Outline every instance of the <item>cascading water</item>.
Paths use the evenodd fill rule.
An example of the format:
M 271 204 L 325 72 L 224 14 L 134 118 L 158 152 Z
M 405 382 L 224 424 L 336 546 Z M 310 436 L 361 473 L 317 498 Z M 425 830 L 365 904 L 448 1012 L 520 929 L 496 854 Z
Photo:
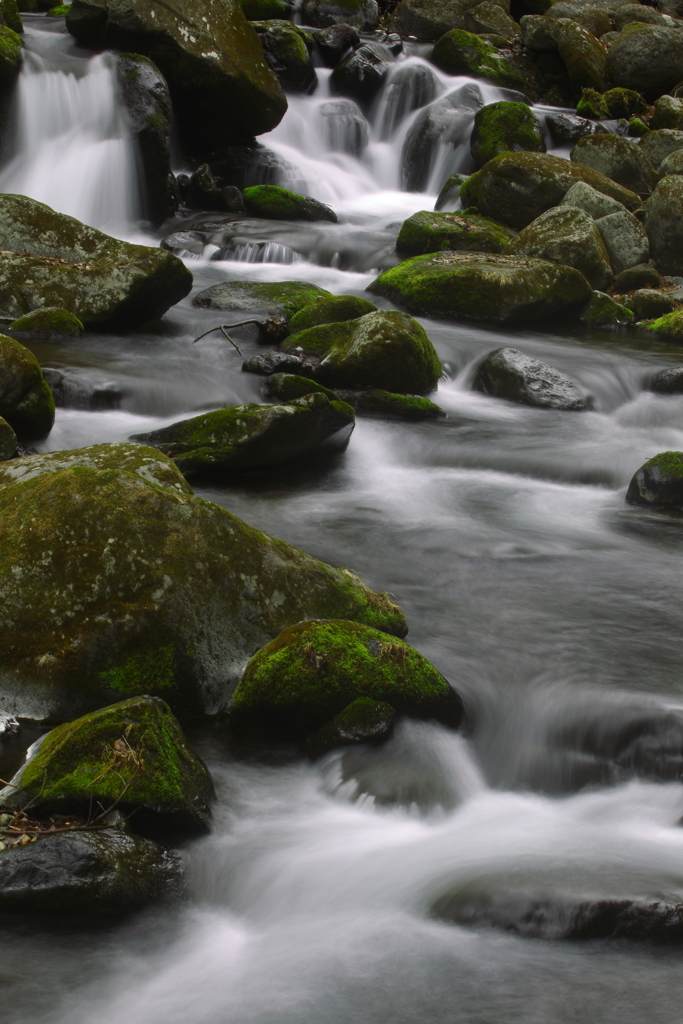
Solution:
M 675 347 L 643 345 L 635 335 L 533 330 L 510 332 L 424 320 L 447 372 L 435 398 L 449 416 L 424 424 L 359 419 L 348 451 L 325 471 L 311 468 L 198 492 L 255 525 L 396 594 L 411 624 L 410 639 L 464 695 L 469 713 L 466 737 L 423 723 L 402 724 L 387 746 L 332 754 L 315 765 L 287 759 L 268 764 L 234 755 L 219 728 L 192 737 L 213 771 L 218 791 L 213 835 L 186 848 L 192 894 L 181 907 L 150 911 L 127 925 L 94 933 L 8 923 L 0 980 L 6 1022 L 46 1024 L 385 1024 L 584 1024 L 676 1024 L 683 994 L 679 952 L 633 943 L 552 941 L 570 909 L 583 900 L 683 900 L 683 751 L 681 554 L 677 526 L 624 510 L 624 488 L 635 469 L 653 452 L 683 448 L 683 398 L 657 396 L 642 389 L 652 371 L 681 358 Z M 190 265 L 199 288 L 230 278 L 311 281 L 336 293 L 361 293 L 393 249 L 398 223 L 418 209 L 430 209 L 447 172 L 471 169 L 467 143 L 476 89 L 486 103 L 503 95 L 490 85 L 439 75 L 418 56 L 400 60 L 367 117 L 355 105 L 330 95 L 324 69 L 314 97 L 293 97 L 281 127 L 262 140 L 280 159 L 281 182 L 333 205 L 341 224 L 283 225 L 209 214 L 193 218 L 197 249 Z M 108 57 L 77 57 L 63 35 L 31 29 L 20 89 L 20 140 L 0 187 L 23 191 L 99 225 L 117 223 L 130 232 L 136 214 L 133 166 Z M 262 399 L 257 378 L 241 372 L 241 359 L 219 334 L 191 342 L 225 317 L 185 301 L 172 309 L 155 332 L 32 346 L 43 364 L 60 370 L 85 389 L 114 382 L 123 399 L 116 409 L 61 408 L 45 451 L 120 440 L 204 409 Z M 509 343 L 567 372 L 595 400 L 592 412 L 566 414 L 500 402 L 470 390 L 474 367 L 484 353 Z M 404 192 L 405 156 L 420 130 L 427 149 L 415 142 L 422 192 Z M 247 330 L 238 340 L 246 356 L 257 350 Z

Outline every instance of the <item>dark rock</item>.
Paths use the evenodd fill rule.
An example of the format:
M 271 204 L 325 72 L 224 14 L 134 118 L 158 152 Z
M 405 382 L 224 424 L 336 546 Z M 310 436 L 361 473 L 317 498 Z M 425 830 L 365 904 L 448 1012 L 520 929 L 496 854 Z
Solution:
M 315 91 L 318 81 L 312 59 L 313 37 L 307 32 L 288 21 L 278 20 L 268 20 L 252 23 L 260 38 L 266 62 L 275 73 L 285 89 L 295 93 L 309 94 Z
M 304 745 L 305 753 L 313 760 L 317 759 L 335 748 L 366 743 L 377 745 L 387 741 L 392 736 L 396 713 L 390 704 L 365 697 L 359 697 L 331 720 L 306 738 Z
M 477 6 L 482 0 L 402 0 L 394 10 L 389 23 L 390 30 L 395 31 L 404 36 L 414 36 L 421 40 L 435 42 L 452 29 L 465 29 L 464 16 L 466 11 Z M 504 11 L 509 12 L 509 4 L 500 4 Z
M 239 312 L 255 317 L 274 317 L 284 318 L 288 323 L 291 316 L 322 297 L 331 297 L 331 294 L 315 285 L 297 281 L 266 282 L 225 281 L 212 286 L 198 293 L 193 300 L 193 306 L 228 312 Z
M 138 153 L 142 171 L 145 213 L 154 226 L 158 225 L 176 212 L 179 204 L 179 198 L 176 181 L 171 169 L 170 155 L 173 108 L 167 83 L 160 71 L 150 59 L 141 55 L 125 53 L 117 56 L 117 77 L 130 128 Z
M 401 36 L 399 33 L 393 32 L 385 35 L 382 40 L 383 44 L 387 47 L 394 56 L 397 56 L 403 52 L 403 41 Z
M 647 385 L 647 389 L 656 393 L 663 394 L 683 394 L 683 366 L 678 366 L 665 369 L 658 372 L 651 377 Z
M 112 828 L 80 831 L 40 837 L 35 841 L 0 851 L 0 910 L 23 913 L 52 913 L 91 917 L 97 921 L 101 915 L 122 916 L 149 903 L 182 895 L 184 869 L 179 855 L 163 849 L 151 841 Z
M 313 362 L 304 358 L 303 354 L 287 353 L 274 350 L 245 359 L 242 367 L 243 371 L 265 376 L 282 373 L 295 374 L 303 373 L 312 368 Z
M 585 326 L 610 328 L 633 322 L 633 313 L 631 309 L 617 302 L 608 295 L 599 291 L 594 291 L 593 296 L 579 318 Z
M 334 70 L 330 78 L 330 89 L 333 95 L 346 96 L 358 102 L 361 107 L 367 108 L 380 90 L 388 74 L 391 65 L 396 59 L 389 49 L 377 43 L 368 43 L 361 46 L 342 61 Z
M 288 628 L 256 654 L 249 662 L 234 693 L 230 719 L 232 728 L 239 734 L 299 741 L 328 722 L 360 697 L 390 704 L 398 714 L 424 719 L 434 719 L 454 728 L 461 724 L 464 709 L 460 698 L 443 677 L 423 656 L 400 640 L 389 640 L 378 631 L 343 620 L 312 620 Z
M 566 67 L 571 86 L 577 91 L 582 88 L 587 87 L 602 91 L 606 88 L 608 79 L 607 70 L 607 54 L 605 48 L 593 34 L 575 22 L 565 19 L 559 19 L 555 22 L 554 33 L 557 43 L 558 53 Z
M 248 213 L 253 216 L 276 220 L 313 221 L 329 221 L 337 223 L 338 217 L 330 207 L 308 196 L 303 196 L 273 185 L 260 185 L 246 188 L 243 194 L 244 202 Z
M 628 268 L 619 273 L 614 282 L 614 291 L 617 293 L 625 293 L 636 289 L 647 288 L 659 288 L 661 281 L 660 276 L 655 267 L 647 263 L 636 265 Z
M 683 508 L 683 453 L 674 451 L 657 454 L 637 470 L 630 482 L 626 496 L 627 503 L 642 505 L 658 508 Z
M 270 19 L 290 20 L 293 14 L 293 4 L 288 0 L 240 0 L 240 5 L 246 17 L 250 21 L 256 21 Z
M 43 376 L 39 363 L 31 351 L 12 338 L 0 334 L 0 416 L 5 420 L 20 439 L 29 441 L 41 439 L 49 433 L 54 422 L 55 405 L 51 391 Z
M 446 210 L 449 206 L 454 210 L 460 206 L 460 188 L 466 179 L 466 176 L 458 173 L 453 173 L 446 181 L 442 187 L 437 197 L 434 208 L 437 213 Z
M 660 291 L 647 288 L 642 288 L 633 292 L 628 301 L 629 307 L 633 310 L 636 320 L 654 319 L 672 312 L 676 305 L 672 299 Z
M 503 45 L 508 45 L 508 41 L 514 39 L 520 35 L 520 27 L 502 8 L 495 0 L 486 0 L 475 7 L 464 12 L 464 29 L 480 36 L 488 35 L 499 36 L 503 41 Z
M 16 435 L 13 429 L 10 425 L 4 418 L 0 417 L 0 461 L 5 461 L 14 458 L 17 454 L 17 446 L 18 444 Z M 0 729 L 0 735 L 2 734 Z
M 367 121 L 356 104 L 352 100 L 337 99 L 323 104 L 319 109 L 319 113 L 323 120 L 327 145 L 330 150 L 337 152 L 343 152 L 356 157 L 360 157 L 366 148 L 369 140 L 369 130 Z
M 206 240 L 205 235 L 195 231 L 176 231 L 161 240 L 160 246 L 182 258 L 190 256 L 201 256 L 206 245 Z M 186 176 L 188 180 L 189 187 L 189 176 Z
M 436 103 L 429 106 L 417 116 L 406 136 L 401 153 L 401 168 L 404 187 L 407 191 L 421 192 L 427 188 L 436 152 L 441 145 L 456 146 L 464 141 L 469 133 L 475 112 L 483 105 L 483 99 L 479 88 L 473 84 L 467 84 Z
M 571 144 L 576 143 L 580 139 L 586 136 L 598 134 L 602 132 L 601 126 L 585 118 L 574 114 L 556 113 L 548 113 L 545 119 L 552 138 L 556 145 Z
M 411 64 L 405 67 L 401 67 L 393 74 L 384 94 L 383 115 L 381 126 L 381 136 L 383 140 L 391 138 L 395 130 L 408 114 L 417 109 L 424 107 L 434 100 L 439 90 L 439 84 L 435 74 L 424 64 Z
M 681 71 L 683 67 L 683 33 L 682 29 L 665 26 L 632 23 L 625 28 L 609 49 L 607 56 L 607 73 L 614 85 L 624 87 L 641 93 L 647 100 L 652 101 L 669 92 L 681 79 Z
M 335 68 L 347 54 L 349 50 L 353 50 L 360 45 L 360 38 L 356 28 L 344 22 L 339 22 L 322 29 L 314 35 L 314 41 L 319 51 L 324 66 L 328 68 Z
M 80 380 L 76 377 L 69 376 L 56 369 L 44 368 L 43 375 L 52 392 L 56 407 L 86 409 L 93 411 L 99 411 L 119 408 L 124 393 L 115 382 L 104 382 L 100 384 L 89 384 Z
M 572 380 L 552 367 L 513 348 L 500 348 L 489 354 L 478 367 L 473 383 L 473 389 L 495 397 L 535 407 L 577 411 L 587 408 L 586 400 Z
M 243 196 L 239 189 L 234 186 L 220 186 L 216 180 L 208 164 L 203 164 L 190 176 L 187 191 L 187 205 L 197 210 L 213 210 L 234 213 L 245 213 L 245 206 Z
M 323 29 L 337 23 L 350 25 L 365 31 L 371 31 L 377 28 L 379 23 L 379 9 L 376 0 L 342 0 L 336 3 L 332 0 L 303 0 L 301 11 L 302 24 Z
M 58 307 L 42 307 L 16 319 L 9 325 L 8 330 L 22 338 L 74 338 L 80 336 L 83 332 L 83 324 L 74 314 Z
M 337 398 L 337 394 L 314 381 L 299 375 L 283 372 L 279 372 L 266 377 L 261 388 L 262 393 L 265 397 L 278 399 L 287 402 L 315 393 L 323 394 L 333 401 Z
M 584 211 L 571 206 L 562 205 L 547 211 L 522 230 L 506 245 L 505 255 L 536 257 L 574 268 L 581 272 L 594 289 L 603 289 L 611 285 L 612 273 L 609 257 L 599 230 L 591 216 Z
M 571 152 L 570 157 L 573 162 L 592 169 L 644 197 L 649 196 L 657 182 L 657 174 L 651 162 L 643 150 L 636 144 L 615 134 L 603 134 L 586 137 L 580 140 Z

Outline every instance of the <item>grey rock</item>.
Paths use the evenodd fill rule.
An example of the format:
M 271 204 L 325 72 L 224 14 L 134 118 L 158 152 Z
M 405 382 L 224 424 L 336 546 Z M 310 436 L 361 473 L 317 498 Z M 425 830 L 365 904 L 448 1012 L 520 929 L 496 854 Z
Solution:
M 266 376 L 277 373 L 288 373 L 299 374 L 308 369 L 308 363 L 301 354 L 280 352 L 275 349 L 249 358 L 245 360 L 242 367 L 243 371 Z
M 435 74 L 428 66 L 420 64 L 409 64 L 408 66 L 400 67 L 392 73 L 384 95 L 383 112 L 380 133 L 383 140 L 389 139 L 397 128 L 408 114 L 432 102 L 439 91 L 439 83 Z
M 468 84 L 434 103 L 419 114 L 406 135 L 401 154 L 401 171 L 405 191 L 418 192 L 424 191 L 428 184 L 434 156 L 439 146 L 444 145 L 455 147 L 468 137 L 475 112 L 483 106 L 483 97 L 477 85 Z
M 654 289 L 642 288 L 633 292 L 629 299 L 629 305 L 633 310 L 636 320 L 655 319 L 673 311 L 676 303 L 666 294 Z
M 613 271 L 617 274 L 630 267 L 646 262 L 650 255 L 648 235 L 639 220 L 627 210 L 623 209 L 596 220 L 596 225 L 601 235 L 609 256 Z
M 57 407 L 62 408 L 70 408 L 97 411 L 120 408 L 123 395 L 122 388 L 114 381 L 104 381 L 100 383 L 92 383 L 56 369 L 45 367 L 42 374 L 50 387 Z
M 667 26 L 671 24 L 666 17 L 651 7 L 638 3 L 627 3 L 620 7 L 617 11 L 614 19 L 616 31 L 620 33 L 627 25 L 636 22 L 647 24 Z
M 358 107 L 352 100 L 344 99 L 337 99 L 323 104 L 319 109 L 319 113 L 323 120 L 325 136 L 328 148 L 333 151 L 346 153 L 356 157 L 360 157 L 368 145 L 369 137 L 368 123 Z
M 600 233 L 589 214 L 572 206 L 559 206 L 547 211 L 522 230 L 505 248 L 505 254 L 516 256 L 522 255 L 531 256 L 572 267 L 580 271 L 593 288 L 602 289 L 608 287 L 612 279 L 612 271 L 607 252 Z
M 638 145 L 649 158 L 655 168 L 659 168 L 663 160 L 672 153 L 683 148 L 683 131 L 668 129 L 662 129 L 651 131 L 641 138 Z
M 611 214 L 621 212 L 626 208 L 616 200 L 599 192 L 584 182 L 577 182 L 566 192 L 560 204 L 574 207 L 583 210 L 596 220 Z
M 21 733 L 21 726 L 18 720 L 12 715 L 4 711 L 0 710 L 0 737 L 14 735 Z
M 486 0 L 464 13 L 464 26 L 466 30 L 475 34 L 497 34 L 507 40 L 512 39 L 520 34 L 519 25 L 496 3 L 491 0 Z
M 613 134 L 602 134 L 581 139 L 571 152 L 570 159 L 574 162 L 597 171 L 614 181 L 632 190 L 642 197 L 650 195 L 657 182 L 657 174 L 646 153 L 634 142 Z
M 535 407 L 572 411 L 579 411 L 587 408 L 587 401 L 573 381 L 564 374 L 552 367 L 513 348 L 499 348 L 488 355 L 479 366 L 473 382 L 473 389 L 495 397 Z
M 614 289 L 616 293 L 623 293 L 642 288 L 659 288 L 661 281 L 660 276 L 655 267 L 648 263 L 637 264 L 619 273 L 614 283 Z
M 683 175 L 683 149 L 679 149 L 669 154 L 662 162 L 659 169 L 660 177 L 665 177 L 669 175 Z
M 677 366 L 665 369 L 658 372 L 651 377 L 647 385 L 647 389 L 653 392 L 661 394 L 683 394 L 683 366 Z
M 391 16 L 389 27 L 403 36 L 414 36 L 421 40 L 436 42 L 439 38 L 452 29 L 464 29 L 464 15 L 466 11 L 477 6 L 482 0 L 401 0 Z M 500 5 L 509 14 L 509 3 Z
M 577 23 L 597 38 L 601 38 L 605 34 L 611 30 L 611 21 L 609 15 L 604 11 L 590 4 L 565 2 L 565 0 L 561 0 L 548 8 L 553 19 L 566 19 Z
M 610 48 L 607 55 L 607 70 L 610 80 L 614 86 L 632 89 L 641 93 L 650 101 L 668 93 L 682 79 L 683 57 L 683 30 L 662 25 L 632 24 L 624 30 Z
M 660 180 L 652 195 L 645 205 L 644 226 L 649 239 L 652 258 L 661 274 L 683 274 L 683 178 L 679 175 L 671 175 Z
M 605 130 L 600 124 L 574 114 L 558 113 L 548 113 L 545 118 L 546 124 L 553 140 L 558 145 L 575 143 L 585 136 L 600 134 Z
M 555 32 L 555 24 L 553 19 L 542 15 L 525 15 L 520 18 L 521 37 L 524 46 L 533 51 L 541 52 L 546 51 L 557 51 L 557 40 Z

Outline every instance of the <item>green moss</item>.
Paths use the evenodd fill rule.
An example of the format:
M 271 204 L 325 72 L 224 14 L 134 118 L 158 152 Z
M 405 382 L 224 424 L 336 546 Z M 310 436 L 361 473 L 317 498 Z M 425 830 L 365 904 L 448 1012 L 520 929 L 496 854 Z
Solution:
M 648 114 L 648 105 L 641 94 L 633 90 L 624 88 L 613 88 L 603 94 L 603 99 L 609 112 L 609 116 L 614 119 L 629 118 L 635 115 Z
M 193 300 L 194 306 L 219 310 L 225 312 L 281 317 L 289 322 L 291 316 L 322 297 L 332 297 L 331 293 L 314 285 L 299 281 L 263 282 L 227 281 L 211 287 L 199 293 Z
M 581 317 L 581 321 L 588 326 L 603 327 L 616 327 L 632 321 L 633 315 L 630 309 L 614 300 L 608 295 L 599 291 L 595 291 L 586 309 Z
M 294 315 L 290 322 L 290 329 L 293 333 L 323 324 L 342 322 L 358 318 L 368 313 L 376 311 L 376 306 L 367 300 L 360 297 L 349 295 L 323 296 Z
M 412 421 L 419 421 L 444 417 L 445 413 L 439 406 L 427 399 L 416 395 L 390 393 L 381 389 L 365 389 L 356 392 L 344 391 L 338 392 L 340 398 L 352 405 L 358 415 L 363 415 L 389 417 Z
M 8 329 L 19 334 L 43 336 L 78 336 L 84 331 L 83 323 L 72 313 L 58 307 L 44 307 L 32 311 L 12 322 Z
M 22 41 L 20 35 L 10 27 L 0 26 L 0 85 L 8 84 L 13 81 L 18 73 L 22 63 Z
M 268 377 L 264 386 L 264 393 L 269 397 L 273 397 L 285 402 L 289 402 L 312 393 L 322 393 L 332 401 L 337 399 L 336 393 L 308 378 L 296 374 L 278 373 Z
M 71 6 L 70 4 L 66 5 L 59 5 L 52 8 L 47 12 L 48 16 L 55 17 L 65 17 L 69 13 Z
M 507 58 L 499 54 L 497 48 L 482 40 L 478 36 L 460 29 L 453 29 L 441 37 L 436 44 L 430 59 L 441 70 L 450 75 L 469 75 L 486 79 L 499 86 L 517 89 L 526 93 L 527 84 L 519 72 Z
M 500 253 L 513 237 L 513 231 L 489 219 L 476 215 L 460 213 L 442 213 L 426 211 L 419 211 L 404 222 L 397 238 L 396 247 L 397 252 L 404 256 L 412 256 L 433 253 L 441 251 L 464 251 Z
M 23 34 L 23 25 L 18 7 L 17 0 L 2 0 L 1 5 L 3 17 L 8 28 L 19 34 Z
M 637 116 L 632 116 L 629 122 L 629 136 L 639 138 L 647 134 L 650 130 L 649 126 Z
M 259 185 L 246 188 L 243 193 L 246 210 L 253 216 L 279 220 L 292 220 L 315 221 L 324 220 L 336 222 L 338 217 L 329 207 L 307 196 L 303 196 L 275 185 Z
M 107 688 L 125 693 L 139 693 L 163 691 L 174 686 L 176 677 L 176 657 L 173 645 L 167 645 L 149 653 L 132 657 L 122 666 L 99 673 L 99 679 Z
M 676 477 L 683 480 L 683 452 L 677 451 L 667 451 L 656 455 L 645 463 L 643 469 L 649 469 L 656 468 L 660 471 L 662 475 L 669 477 Z
M 377 631 L 351 622 L 314 620 L 289 627 L 250 660 L 233 696 L 231 720 L 235 729 L 243 733 L 288 739 L 300 739 L 324 724 L 360 697 L 388 703 L 400 713 L 422 718 L 433 718 L 450 725 L 459 725 L 463 710 L 458 697 L 444 679 L 423 656 L 403 642 L 390 640 Z
M 658 318 L 652 322 L 640 324 L 643 328 L 653 333 L 676 339 L 683 339 L 683 311 L 674 311 Z
M 545 152 L 545 144 L 542 131 L 530 107 L 523 102 L 499 101 L 483 107 L 476 113 L 471 141 L 471 150 L 474 158 L 480 166 L 501 153 L 523 151 Z
M 16 340 L 7 336 L 0 335 L 0 414 L 12 427 L 21 440 L 40 439 L 48 434 L 54 422 L 55 406 L 53 395 L 43 376 L 37 360 L 33 354 Z
M 592 88 L 584 88 L 580 99 L 576 108 L 578 114 L 583 117 L 593 120 L 598 121 L 609 117 L 609 110 L 603 94 Z

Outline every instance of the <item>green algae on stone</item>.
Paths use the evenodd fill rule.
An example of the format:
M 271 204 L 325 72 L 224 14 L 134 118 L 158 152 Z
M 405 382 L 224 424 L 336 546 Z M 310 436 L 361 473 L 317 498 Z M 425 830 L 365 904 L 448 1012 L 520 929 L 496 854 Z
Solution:
M 433 255 L 414 257 L 383 273 L 369 287 L 370 291 L 401 304 L 412 313 L 467 321 L 500 323 L 512 325 L 529 323 L 557 316 L 577 316 L 592 294 L 590 286 L 583 275 L 575 269 L 535 258 L 452 252 Z
M 0 462 L 13 459 L 17 452 L 17 438 L 15 433 L 11 426 L 4 418 L 0 417 Z
M 299 281 L 267 282 L 225 281 L 212 286 L 198 293 L 193 299 L 193 306 L 235 313 L 242 313 L 254 316 L 278 316 L 289 322 L 292 316 L 323 297 L 332 298 L 331 293 L 315 285 Z
M 576 110 L 579 115 L 590 120 L 599 121 L 609 117 L 609 110 L 604 95 L 595 89 L 589 87 L 582 89 L 582 94 L 576 106 Z
M 412 394 L 396 394 L 380 389 L 369 388 L 355 391 L 340 390 L 336 392 L 340 399 L 350 404 L 359 416 L 376 416 L 394 418 L 409 421 L 420 421 L 441 418 L 447 415 L 440 407 L 431 401 L 421 396 Z
M 626 496 L 627 503 L 665 509 L 683 509 L 683 451 L 666 451 L 653 457 L 637 470 L 630 482 Z
M 513 237 L 513 232 L 504 226 L 490 219 L 478 215 L 459 213 L 443 213 L 427 211 L 420 211 L 404 221 L 397 238 L 396 251 L 403 256 L 412 256 L 445 251 L 461 251 L 501 253 Z
M 296 374 L 282 372 L 272 374 L 265 379 L 262 389 L 263 394 L 267 397 L 275 397 L 286 403 L 313 393 L 320 393 L 326 396 L 331 402 L 337 399 L 335 392 L 312 380 Z
M 618 327 L 633 321 L 633 313 L 627 306 L 615 301 L 609 294 L 595 290 L 587 306 L 581 315 L 581 322 L 585 325 L 591 327 Z
M 299 26 L 287 20 L 273 19 L 261 21 L 252 21 L 251 24 L 258 33 L 266 62 L 275 73 L 284 88 L 297 93 L 312 93 L 317 88 L 318 80 L 313 61 L 314 41 L 312 35 Z
M 19 35 L 23 34 L 24 30 L 20 12 L 18 6 L 17 0 L 1 0 L 0 7 L 4 21 L 7 27 Z
M 235 472 L 277 466 L 303 458 L 307 459 L 323 450 L 338 451 L 346 447 L 354 425 L 353 409 L 335 397 L 310 392 L 281 405 L 246 404 L 203 414 L 148 433 L 134 435 L 133 439 L 153 446 L 171 458 L 186 477 L 192 479 L 220 478 Z
M 13 779 L 11 785 L 0 791 L 0 803 L 11 809 L 23 808 L 30 802 L 33 813 L 88 813 L 91 807 L 101 809 L 116 804 L 120 809 L 151 812 L 157 820 L 161 818 L 176 831 L 190 833 L 208 830 L 213 786 L 207 767 L 190 747 L 178 722 L 165 701 L 142 695 L 95 711 L 69 723 L 58 726 L 42 738 L 38 747 Z M 142 817 L 136 813 L 134 819 L 135 831 L 141 831 Z
M 331 208 L 311 197 L 297 194 L 275 185 L 256 185 L 244 189 L 243 196 L 247 212 L 252 216 L 277 220 L 310 221 L 326 221 L 337 222 L 337 216 Z
M 13 82 L 19 72 L 23 61 L 21 36 L 11 28 L 4 26 L 0 26 L 0 86 L 7 85 Z
M 0 335 L 0 414 L 10 425 L 21 440 L 37 440 L 47 435 L 53 426 L 55 414 L 55 405 L 51 390 L 44 378 L 38 361 L 30 351 L 13 338 Z
M 472 33 L 459 29 L 453 29 L 441 37 L 436 44 L 430 58 L 431 62 L 444 73 L 451 75 L 465 75 L 485 79 L 500 87 L 516 89 L 524 93 L 528 92 L 528 84 L 514 65 L 493 46 Z
M 530 151 L 545 152 L 546 148 L 542 130 L 531 109 L 526 103 L 502 100 L 484 106 L 476 112 L 470 143 L 471 152 L 474 159 L 480 167 L 489 160 L 504 152 Z
M 240 0 L 240 5 L 246 17 L 250 21 L 260 21 L 273 19 L 286 20 L 290 18 L 293 11 L 292 5 L 286 0 Z
M 391 737 L 396 716 L 394 708 L 388 703 L 374 700 L 368 697 L 361 697 L 352 702 L 331 720 L 306 738 L 303 749 L 309 758 L 316 759 L 335 748 L 357 744 L 368 743 L 375 745 L 386 741 Z
M 311 358 L 310 376 L 327 387 L 351 389 L 373 387 L 399 393 L 425 394 L 435 389 L 442 371 L 441 364 L 432 344 L 422 326 L 410 316 L 396 311 L 378 311 L 353 320 L 311 328 L 285 340 L 279 347 L 284 352 L 302 353 Z
M 342 295 L 338 296 L 323 296 L 293 315 L 290 321 L 290 331 L 294 333 L 323 324 L 339 322 L 355 319 L 372 312 L 376 312 L 377 307 L 366 299 L 351 295 Z
M 63 5 L 59 5 L 49 9 L 47 15 L 51 17 L 65 17 L 69 12 L 71 4 L 67 4 Z
M 76 337 L 83 333 L 84 328 L 82 322 L 72 313 L 59 307 L 44 307 L 35 310 L 19 318 L 11 323 L 8 329 L 17 334 L 28 337 L 32 336 L 53 337 L 57 336 Z
M 0 706 L 11 714 L 44 720 L 65 720 L 118 700 L 135 686 L 140 692 L 164 698 L 176 712 L 216 714 L 227 707 L 230 691 L 250 656 L 289 624 L 314 617 L 353 619 L 403 637 L 407 630 L 403 613 L 388 595 L 371 592 L 353 573 L 332 568 L 284 542 L 271 538 L 213 503 L 195 497 L 172 461 L 149 446 L 110 444 L 73 451 L 31 456 L 0 464 Z
M 523 255 L 536 257 L 574 268 L 582 273 L 593 288 L 607 288 L 612 281 L 612 270 L 608 253 L 599 230 L 591 216 L 585 211 L 569 205 L 561 205 L 547 211 L 520 231 L 518 235 L 510 241 L 505 250 L 506 255 Z
M 272 739 L 299 741 L 340 713 L 353 701 L 365 697 L 390 704 L 400 714 L 425 719 L 434 719 L 452 727 L 461 724 L 463 713 L 461 700 L 441 674 L 419 653 L 403 642 L 388 638 L 376 630 L 354 622 L 314 620 L 290 626 L 251 658 L 233 695 L 230 725 L 240 734 Z
M 683 311 L 674 311 L 660 317 L 649 323 L 645 323 L 638 325 L 655 334 L 676 340 L 683 340 Z

